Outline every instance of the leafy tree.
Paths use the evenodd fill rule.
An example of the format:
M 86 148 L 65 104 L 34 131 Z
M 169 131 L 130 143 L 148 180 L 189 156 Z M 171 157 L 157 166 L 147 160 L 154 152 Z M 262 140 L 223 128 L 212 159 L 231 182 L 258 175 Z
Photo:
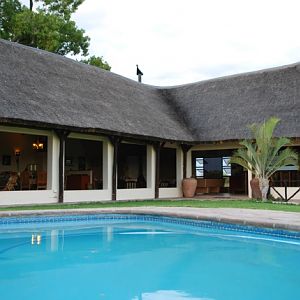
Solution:
M 11 40 L 13 36 L 13 29 L 16 15 L 22 11 L 22 7 L 21 3 L 17 0 L 6 0 L 2 1 L 2 0 L 0 2 L 0 37 L 4 39 Z
M 38 9 L 46 13 L 51 13 L 55 15 L 59 16 L 65 19 L 66 20 L 70 20 L 71 16 L 78 8 L 84 1 L 85 0 L 35 0 L 35 2 L 40 2 L 42 6 Z
M 63 55 L 71 54 L 72 55 L 80 55 L 87 56 L 89 46 L 90 38 L 85 35 L 85 31 L 77 27 L 75 22 L 71 20 L 71 16 L 78 8 L 82 4 L 84 0 L 34 0 L 29 0 L 29 8 L 23 5 L 17 0 L 1 0 L 0 5 L 0 37 L 11 41 Z M 83 62 L 94 65 L 110 71 L 110 65 L 100 57 L 93 56 Z M 33 5 L 36 1 L 37 7 L 33 11 Z
M 58 53 L 61 48 L 60 41 L 60 35 L 59 31 L 60 23 L 55 16 L 47 15 L 39 12 L 33 13 L 28 9 L 24 9 L 23 11 L 15 16 L 15 22 L 12 34 L 13 37 L 12 40 L 19 43 L 33 47 L 43 49 L 51 52 Z
M 71 54 L 76 55 L 81 54 L 85 57 L 88 53 L 89 42 L 90 38 L 84 35 L 84 30 L 77 27 L 75 22 L 71 20 L 71 15 L 84 0 L 51 0 L 35 1 L 39 3 L 36 11 L 32 11 L 33 2 L 30 0 L 30 8 L 21 5 L 18 0 L 3 0 L 1 7 L 1 20 L 7 21 L 1 27 L 1 33 L 0 37 L 33 47 L 42 49 L 62 55 Z
M 250 126 L 254 138 L 254 142 L 248 140 L 244 140 L 240 144 L 245 147 L 236 151 L 231 159 L 231 163 L 236 163 L 251 171 L 259 181 L 259 185 L 262 195 L 263 202 L 267 200 L 267 195 L 269 188 L 269 181 L 271 176 L 282 167 L 288 165 L 297 165 L 298 161 L 298 154 L 290 148 L 281 149 L 291 143 L 290 140 L 284 137 L 278 138 L 273 137 L 273 132 L 280 120 L 279 118 L 272 117 L 262 124 L 254 124 Z
M 98 67 L 109 71 L 111 70 L 111 68 L 107 62 L 103 60 L 103 57 L 100 57 L 92 56 L 85 60 L 81 60 L 81 62 Z

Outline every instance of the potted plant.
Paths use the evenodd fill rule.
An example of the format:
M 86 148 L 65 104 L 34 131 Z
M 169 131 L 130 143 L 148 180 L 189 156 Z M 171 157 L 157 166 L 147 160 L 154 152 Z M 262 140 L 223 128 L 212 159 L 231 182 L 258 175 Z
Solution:
M 262 124 L 254 124 L 250 126 L 254 139 L 255 140 L 245 140 L 239 143 L 244 147 L 236 151 L 231 159 L 231 163 L 238 164 L 251 171 L 255 177 L 251 181 L 251 186 L 253 189 L 253 197 L 258 198 L 262 198 L 263 202 L 267 200 L 267 195 L 269 188 L 269 181 L 271 176 L 282 167 L 288 165 L 298 165 L 298 154 L 290 148 L 281 149 L 291 143 L 290 140 L 284 137 L 278 138 L 273 137 L 274 130 L 280 120 L 279 118 L 272 117 Z
M 184 178 L 182 181 L 182 187 L 183 197 L 187 198 L 191 198 L 194 197 L 196 191 L 197 185 L 197 180 L 195 178 L 191 177 L 189 178 Z

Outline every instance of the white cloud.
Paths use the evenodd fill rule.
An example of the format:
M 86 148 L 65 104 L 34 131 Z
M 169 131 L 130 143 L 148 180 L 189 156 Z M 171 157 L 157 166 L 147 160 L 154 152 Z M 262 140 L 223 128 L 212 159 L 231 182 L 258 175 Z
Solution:
M 150 84 L 159 85 L 181 84 L 219 76 L 296 62 L 300 60 L 300 39 L 298 39 L 300 2 L 296 0 L 209 0 L 154 0 L 150 1 L 140 0 L 112 0 L 108 1 L 90 0 L 85 0 L 74 17 L 79 27 L 84 28 L 91 39 L 90 53 L 102 56 L 111 64 L 113 72 L 136 80 L 135 65 L 139 65 L 144 74 L 143 81 Z
M 143 293 L 142 296 L 141 300 L 214 300 L 210 298 L 202 298 L 196 297 L 196 298 L 187 293 L 182 291 L 170 290 L 159 290 L 154 292 L 148 293 Z M 138 300 L 138 297 L 136 297 L 131 300 Z

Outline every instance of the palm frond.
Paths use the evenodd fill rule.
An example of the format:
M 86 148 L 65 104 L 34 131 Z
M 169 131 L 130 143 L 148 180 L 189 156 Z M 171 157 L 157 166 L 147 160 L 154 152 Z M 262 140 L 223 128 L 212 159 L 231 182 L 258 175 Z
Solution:
M 257 153 L 257 149 L 256 145 L 246 140 L 243 141 L 239 143 L 244 146 L 246 149 L 247 155 L 248 157 L 246 158 L 252 166 L 252 167 L 255 171 L 255 173 L 259 172 L 261 168 L 260 163 L 256 154 Z M 237 152 L 238 156 L 240 153 L 238 150 Z
M 270 165 L 268 170 L 267 171 L 267 176 L 269 177 L 271 176 L 282 167 L 285 166 L 289 165 L 293 165 L 297 166 L 298 164 L 298 155 L 296 152 L 289 148 L 287 148 L 279 153 L 278 156 L 275 157 Z
M 231 163 L 235 163 L 240 165 L 254 173 L 256 177 L 264 178 L 268 178 L 271 176 L 282 167 L 290 164 L 297 165 L 298 161 L 298 154 L 293 150 L 289 148 L 282 150 L 281 149 L 291 143 L 290 140 L 284 137 L 278 138 L 273 137 L 274 130 L 280 121 L 277 117 L 272 117 L 262 124 L 253 124 L 249 126 L 254 138 L 255 142 L 245 140 L 239 143 L 245 148 L 238 149 L 231 159 Z
M 276 156 L 278 156 L 279 153 L 282 148 L 288 144 L 290 144 L 290 139 L 282 137 L 280 138 L 276 138 L 278 139 L 273 138 L 272 141 L 272 147 L 268 147 L 270 148 L 266 165 L 268 167 L 273 164 L 273 162 Z
M 252 172 L 253 170 L 251 164 L 250 164 L 245 160 L 240 157 L 233 157 L 235 158 L 231 158 L 230 163 L 234 163 L 239 165 Z

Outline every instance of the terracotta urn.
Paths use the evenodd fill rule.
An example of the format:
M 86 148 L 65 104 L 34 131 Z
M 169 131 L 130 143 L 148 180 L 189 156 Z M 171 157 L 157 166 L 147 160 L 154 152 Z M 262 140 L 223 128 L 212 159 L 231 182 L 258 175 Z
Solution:
M 182 187 L 183 197 L 188 198 L 190 198 L 194 197 L 196 190 L 197 184 L 197 180 L 194 178 L 184 178 L 182 181 Z
M 259 185 L 259 179 L 257 178 L 253 178 L 252 180 L 251 178 L 250 184 L 252 191 L 252 198 L 257 199 L 262 199 L 262 195 Z

